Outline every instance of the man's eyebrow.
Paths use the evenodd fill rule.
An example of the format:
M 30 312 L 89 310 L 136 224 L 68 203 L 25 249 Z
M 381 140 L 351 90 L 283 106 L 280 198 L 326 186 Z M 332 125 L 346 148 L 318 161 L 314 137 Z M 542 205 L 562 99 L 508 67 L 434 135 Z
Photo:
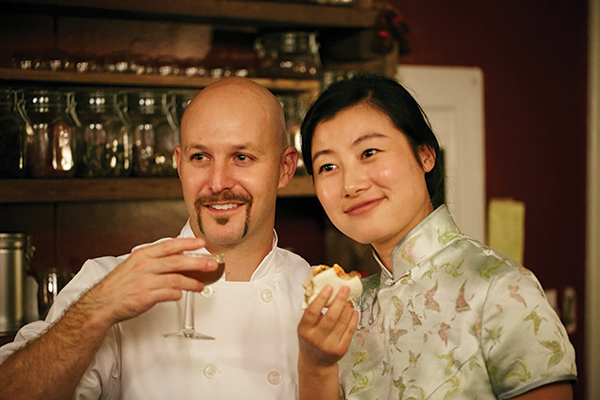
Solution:
M 262 151 L 263 149 L 249 142 L 245 143 L 242 143 L 230 146 L 230 150 L 234 152 L 241 151 Z M 200 143 L 189 144 L 184 148 L 189 151 L 204 151 L 208 149 L 208 147 Z

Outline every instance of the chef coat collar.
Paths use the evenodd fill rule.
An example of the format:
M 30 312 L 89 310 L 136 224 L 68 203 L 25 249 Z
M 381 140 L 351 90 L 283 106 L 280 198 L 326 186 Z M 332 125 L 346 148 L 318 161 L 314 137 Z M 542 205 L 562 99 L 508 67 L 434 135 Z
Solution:
M 273 262 L 271 262 L 275 256 L 275 250 L 278 244 L 278 238 L 277 234 L 275 230 L 273 230 L 272 248 L 252 274 L 250 281 L 255 280 L 267 275 L 268 271 L 271 267 L 275 267 Z M 185 238 L 191 238 L 196 237 L 191 227 L 189 218 L 178 237 Z M 200 250 L 208 253 L 208 251 L 204 248 Z

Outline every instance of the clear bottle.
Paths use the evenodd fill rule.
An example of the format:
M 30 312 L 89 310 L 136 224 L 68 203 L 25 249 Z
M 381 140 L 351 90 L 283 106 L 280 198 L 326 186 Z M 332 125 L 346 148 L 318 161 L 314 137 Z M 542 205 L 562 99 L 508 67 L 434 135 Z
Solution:
M 26 164 L 27 138 L 26 134 L 25 123 L 18 113 L 17 108 L 17 98 L 18 92 L 10 88 L 0 88 L 0 178 L 24 178 L 26 173 Z
M 132 171 L 132 150 L 133 142 L 131 130 L 127 124 L 123 113 L 124 101 L 120 100 L 117 91 L 102 89 L 82 89 L 75 92 L 75 100 L 76 104 L 74 118 L 78 124 L 78 130 L 76 147 L 77 151 L 76 175 L 80 177 L 121 177 L 130 176 Z
M 165 91 L 136 91 L 128 94 L 128 114 L 132 128 L 134 140 L 133 145 L 133 171 L 135 176 L 174 176 L 178 173 L 174 154 L 174 149 L 179 143 L 179 132 L 173 117 L 175 114 L 173 96 L 169 96 Z
M 62 92 L 57 90 L 37 89 L 27 89 L 24 94 L 24 111 L 23 116 L 28 126 L 28 135 L 31 141 L 31 151 L 28 155 L 30 176 L 39 178 L 62 177 L 74 177 L 75 165 L 75 138 L 76 126 L 70 115 L 73 104 L 73 97 L 71 92 Z

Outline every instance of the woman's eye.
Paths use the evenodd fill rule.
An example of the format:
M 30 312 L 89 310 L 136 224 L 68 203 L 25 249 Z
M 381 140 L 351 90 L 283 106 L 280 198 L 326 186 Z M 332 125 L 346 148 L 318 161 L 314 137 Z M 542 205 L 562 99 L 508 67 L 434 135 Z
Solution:
M 363 156 L 366 158 L 373 156 L 377 151 L 376 149 L 368 149 L 363 152 Z
M 319 172 L 326 172 L 330 171 L 334 169 L 334 165 L 332 164 L 324 164 L 319 168 Z

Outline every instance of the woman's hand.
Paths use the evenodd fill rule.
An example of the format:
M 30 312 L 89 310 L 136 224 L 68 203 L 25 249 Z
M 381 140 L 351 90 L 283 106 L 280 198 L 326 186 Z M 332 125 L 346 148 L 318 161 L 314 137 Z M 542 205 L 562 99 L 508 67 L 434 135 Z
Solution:
M 330 306 L 324 314 L 322 310 L 333 292 L 332 286 L 327 285 L 305 311 L 298 327 L 299 346 L 300 350 L 298 365 L 300 400 L 309 399 L 313 400 L 322 399 L 338 399 L 338 389 L 339 383 L 337 363 L 343 356 L 347 352 L 358 323 L 358 313 L 353 310 L 352 303 L 347 300 L 350 291 L 347 286 L 341 288 Z
M 298 329 L 300 352 L 306 360 L 315 366 L 327 367 L 336 364 L 347 351 L 358 322 L 358 313 L 353 310 L 352 302 L 347 301 L 349 289 L 346 285 L 340 289 L 331 305 L 324 314 L 322 310 L 334 290 L 328 284 L 319 294 L 306 310 L 299 324 Z

